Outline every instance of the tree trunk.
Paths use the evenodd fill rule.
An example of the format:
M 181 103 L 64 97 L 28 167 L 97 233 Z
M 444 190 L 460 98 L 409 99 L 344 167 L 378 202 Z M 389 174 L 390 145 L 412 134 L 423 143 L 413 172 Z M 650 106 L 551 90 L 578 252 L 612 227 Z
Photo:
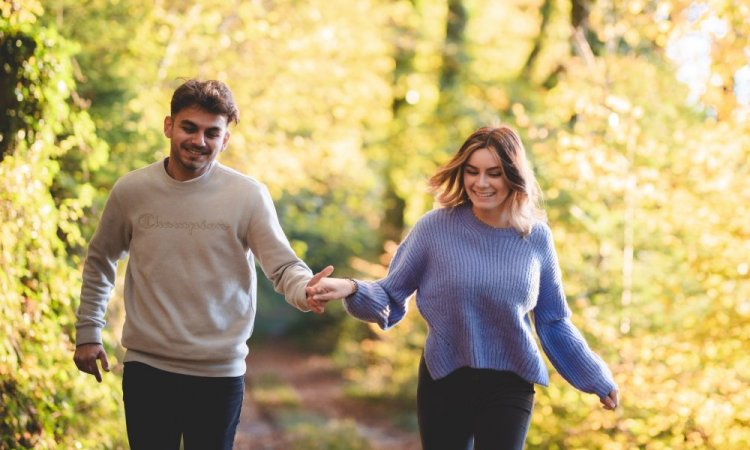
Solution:
M 572 41 L 572 46 L 575 54 L 587 58 L 591 55 L 601 55 L 604 45 L 591 30 L 589 20 L 590 10 L 595 0 L 572 0 L 570 21 L 573 30 Z
M 464 42 L 464 33 L 468 19 L 466 10 L 463 4 L 462 0 L 448 0 L 448 12 L 446 22 L 446 36 L 442 54 L 442 69 L 440 77 L 440 89 L 441 93 L 454 93 L 459 83 L 459 76 L 461 67 L 465 61 Z
M 385 143 L 387 156 L 383 170 L 383 177 L 385 181 L 385 191 L 383 197 L 384 214 L 380 232 L 382 245 L 388 241 L 401 242 L 404 226 L 404 213 L 406 202 L 397 191 L 397 181 L 393 177 L 392 168 L 397 165 L 397 158 L 401 151 L 399 143 L 399 135 L 404 131 L 399 128 L 393 130 Z M 394 38 L 393 47 L 395 65 L 393 75 L 394 94 L 391 106 L 394 124 L 401 124 L 406 122 L 403 118 L 404 108 L 408 106 L 405 98 L 408 90 L 401 88 L 414 70 L 414 63 L 417 34 L 418 30 L 407 25 L 395 24 L 393 34 Z M 411 1 L 412 8 L 416 8 L 415 1 Z
M 531 76 L 541 50 L 548 24 L 550 19 L 553 6 L 552 0 L 545 0 L 540 10 L 541 20 L 538 33 L 534 41 L 533 47 L 522 70 L 522 78 L 528 80 Z

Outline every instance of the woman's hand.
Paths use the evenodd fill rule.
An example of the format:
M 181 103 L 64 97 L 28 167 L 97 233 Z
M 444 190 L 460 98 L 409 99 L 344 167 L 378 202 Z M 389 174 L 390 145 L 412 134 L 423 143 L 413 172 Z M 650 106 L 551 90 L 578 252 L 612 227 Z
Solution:
M 313 303 L 310 298 L 309 291 L 311 289 L 319 283 L 321 279 L 323 279 L 329 276 L 333 273 L 334 269 L 333 265 L 329 265 L 319 272 L 312 277 L 308 283 L 305 288 L 306 292 L 306 298 L 309 309 L 318 314 L 322 314 L 324 311 L 324 305 L 317 302 Z
M 618 397 L 618 393 L 617 389 L 612 389 L 608 396 L 600 398 L 600 401 L 603 405 L 605 409 L 609 410 L 613 410 L 617 407 L 619 402 Z
M 316 312 L 323 312 L 326 304 L 332 300 L 341 299 L 351 295 L 354 291 L 356 286 L 350 279 L 332 278 L 325 277 L 320 279 L 314 284 L 309 284 L 306 288 L 307 302 L 311 309 Z

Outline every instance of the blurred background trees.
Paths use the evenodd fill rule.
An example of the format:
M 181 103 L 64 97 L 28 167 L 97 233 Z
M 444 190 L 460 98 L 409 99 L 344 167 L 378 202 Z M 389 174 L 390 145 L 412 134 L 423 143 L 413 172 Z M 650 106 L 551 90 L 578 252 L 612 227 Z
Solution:
M 734 1 L 447 0 L 173 1 L 118 0 L 1 1 L 0 6 L 0 218 L 0 448 L 117 448 L 126 445 L 116 376 L 99 386 L 78 374 L 71 361 L 74 317 L 80 283 L 80 264 L 109 188 L 120 175 L 164 156 L 167 147 L 160 131 L 172 91 L 185 77 L 218 78 L 230 84 L 242 113 L 222 162 L 258 178 L 271 188 L 284 227 L 298 252 L 315 270 L 334 263 L 338 276 L 381 277 L 397 243 L 418 217 L 433 206 L 423 181 L 476 127 L 506 122 L 521 131 L 544 191 L 575 322 L 614 370 L 624 401 L 616 414 L 600 412 L 596 398 L 578 393 L 553 372 L 551 387 L 539 389 L 529 448 L 747 448 L 750 444 L 750 357 L 744 349 L 750 339 L 750 162 L 750 55 L 750 7 Z M 300 317 L 262 283 L 258 334 L 304 333 L 333 353 L 351 380 L 351 395 L 389 403 L 409 412 L 415 391 L 416 366 L 426 330 L 416 311 L 388 334 L 344 317 L 340 307 L 323 317 Z M 106 344 L 118 356 L 119 299 L 114 295 Z

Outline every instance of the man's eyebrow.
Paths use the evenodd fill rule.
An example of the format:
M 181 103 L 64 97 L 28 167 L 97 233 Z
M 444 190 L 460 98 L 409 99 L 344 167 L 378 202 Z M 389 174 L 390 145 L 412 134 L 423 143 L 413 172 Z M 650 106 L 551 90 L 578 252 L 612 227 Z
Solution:
M 200 128 L 197 124 L 192 121 L 188 119 L 182 119 L 180 122 L 180 126 L 188 126 L 196 128 Z M 220 131 L 222 127 L 216 126 L 211 126 L 213 127 L 209 127 L 205 130 L 210 131 Z
M 189 126 L 196 127 L 197 129 L 197 124 L 188 119 L 181 119 L 179 124 L 182 126 L 186 125 Z

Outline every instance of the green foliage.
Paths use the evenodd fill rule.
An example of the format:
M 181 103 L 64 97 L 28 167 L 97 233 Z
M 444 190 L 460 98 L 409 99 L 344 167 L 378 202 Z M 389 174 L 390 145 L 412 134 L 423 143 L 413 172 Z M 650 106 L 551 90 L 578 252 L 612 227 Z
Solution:
M 360 435 L 354 422 L 350 420 L 333 420 L 326 423 L 322 426 L 311 424 L 303 424 L 298 426 L 292 430 L 290 448 L 293 450 L 370 450 L 373 448 L 368 442 L 366 438 Z
M 15 94 L 18 104 L 4 111 L 0 123 L 11 124 L 3 158 L 0 163 L 0 314 L 3 318 L 0 341 L 0 448 L 124 448 L 122 420 L 116 396 L 116 378 L 108 376 L 101 386 L 79 373 L 72 362 L 74 309 L 78 283 L 78 269 L 67 253 L 69 246 L 79 244 L 81 238 L 77 223 L 91 199 L 90 187 L 76 184 L 77 197 L 60 198 L 52 195 L 51 188 L 63 179 L 59 158 L 68 153 L 81 152 L 80 163 L 95 168 L 101 153 L 92 152 L 86 156 L 88 149 L 102 149 L 86 114 L 70 101 L 75 88 L 70 59 L 73 46 L 57 35 L 53 29 L 39 26 L 35 16 L 39 6 L 32 2 L 25 8 L 3 12 L 0 23 L 4 61 L 13 62 L 4 65 L 3 99 Z
M 0 104 L 4 113 L 2 124 L 0 128 L 0 157 L 9 152 L 17 142 L 27 138 L 33 142 L 34 134 L 42 129 L 44 114 L 48 111 L 58 117 L 64 114 L 66 107 L 63 99 L 68 96 L 67 86 L 70 81 L 70 62 L 57 56 L 51 49 L 58 44 L 58 38 L 54 30 L 40 29 L 35 30 L 29 20 L 34 18 L 33 10 L 30 8 L 21 12 L 3 11 L 0 53 L 3 63 L 2 94 L 0 94 Z M 69 53 L 71 49 L 67 48 L 60 51 Z M 60 45 L 65 45 L 65 41 L 60 41 Z
M 300 399 L 296 391 L 290 386 L 284 383 L 282 379 L 278 376 L 273 374 L 263 374 L 253 383 L 253 397 L 258 406 L 263 409 L 284 408 L 291 408 L 299 406 Z
M 417 368 L 426 335 L 425 324 L 414 308 L 396 328 L 388 332 L 383 332 L 375 325 L 365 325 L 355 322 L 344 325 L 345 329 L 341 334 L 339 346 L 336 353 L 336 361 L 344 370 L 345 378 L 350 382 L 346 392 L 352 396 L 365 399 L 395 402 L 405 408 L 413 407 L 416 397 Z
M 744 382 L 743 369 L 749 362 L 740 349 L 750 330 L 746 301 L 749 287 L 745 270 L 747 227 L 736 220 L 747 215 L 744 200 L 727 198 L 727 191 L 747 197 L 747 130 L 710 122 L 683 105 L 684 93 L 665 69 L 645 59 L 619 56 L 601 60 L 603 65 L 620 68 L 604 78 L 601 73 L 583 64 L 573 69 L 549 96 L 547 123 L 553 131 L 548 139 L 535 142 L 532 149 L 544 180 L 551 222 L 555 230 L 568 293 L 574 301 L 579 326 L 613 368 L 624 395 L 624 407 L 614 417 L 597 409 L 594 401 L 584 401 L 594 411 L 582 414 L 580 394 L 555 386 L 542 392 L 529 441 L 539 448 L 550 448 L 550 435 L 558 448 L 581 446 L 616 448 L 744 448 L 748 444 L 746 395 L 737 390 Z M 647 87 L 637 80 L 645 76 L 651 80 Z M 724 363 L 713 364 L 720 353 Z M 696 354 L 698 347 L 708 351 Z
M 334 263 L 337 274 L 379 279 L 402 232 L 433 205 L 423 181 L 477 126 L 505 121 L 521 130 L 544 191 L 574 318 L 594 349 L 611 365 L 621 389 L 624 405 L 615 413 L 600 411 L 597 398 L 577 393 L 553 372 L 551 387 L 539 389 L 528 448 L 748 448 L 750 442 L 747 379 L 750 361 L 743 350 L 750 338 L 749 185 L 750 112 L 734 98 L 733 74 L 747 63 L 748 10 L 729 0 L 638 2 L 531 1 L 490 2 L 483 0 L 429 2 L 365 0 L 246 2 L 109 0 L 0 2 L 0 315 L 0 448 L 115 448 L 125 446 L 116 375 L 98 385 L 76 371 L 70 359 L 81 257 L 104 197 L 119 175 L 164 156 L 167 144 L 160 131 L 172 90 L 183 76 L 225 79 L 235 92 L 242 116 L 221 161 L 268 183 L 291 243 L 315 270 Z M 411 408 L 425 328 L 414 306 L 401 325 L 386 333 L 344 317 L 340 307 L 324 319 L 295 313 L 262 282 L 258 330 L 282 332 L 291 316 L 305 322 L 291 329 L 338 341 L 336 357 L 350 382 L 351 395 Z M 687 88 L 676 82 L 667 47 L 681 36 L 707 34 L 712 51 L 703 92 L 689 105 Z M 352 423 L 323 424 L 298 432 L 299 448 L 341 448 L 367 447 Z M 284 388 L 269 384 L 268 391 L 283 400 Z M 109 350 L 117 350 L 116 336 L 107 336 Z M 723 22 L 726 32 L 705 31 Z M 581 20 L 571 24 L 573 9 Z
M 75 176 L 106 191 L 124 173 L 152 162 L 163 148 L 164 142 L 161 132 L 161 120 L 168 112 L 168 102 L 164 103 L 155 108 L 140 101 L 140 97 L 154 82 L 155 73 L 148 66 L 158 64 L 162 50 L 149 35 L 153 33 L 153 2 L 144 0 L 131 0 L 114 2 L 106 0 L 58 0 L 49 4 L 45 14 L 39 17 L 39 22 L 57 28 L 67 41 L 76 43 L 80 49 L 74 54 L 77 102 L 84 106 L 101 140 L 109 144 L 109 163 L 86 171 L 84 166 Z M 143 118 L 147 115 L 156 119 L 150 124 Z M 88 228 L 83 231 L 88 236 L 94 231 Z M 65 158 L 76 158 L 75 154 L 68 153 Z M 94 206 L 99 207 L 103 199 L 99 199 Z
M 614 414 L 601 410 L 596 398 L 576 392 L 553 371 L 551 387 L 538 390 L 536 411 L 529 439 L 529 448 L 746 448 L 749 439 L 747 395 L 740 391 L 749 360 L 740 349 L 749 337 L 747 252 L 748 184 L 748 126 L 743 112 L 723 113 L 726 120 L 709 120 L 698 107 L 686 105 L 687 90 L 675 81 L 673 71 L 654 49 L 665 45 L 664 26 L 643 28 L 641 37 L 623 21 L 613 30 L 600 23 L 599 10 L 593 10 L 595 32 L 624 32 L 618 51 L 595 59 L 577 58 L 565 53 L 546 54 L 547 64 L 561 57 L 564 67 L 549 92 L 525 80 L 508 81 L 504 92 L 486 81 L 491 73 L 500 79 L 501 71 L 481 73 L 482 100 L 498 108 L 504 117 L 523 132 L 543 187 L 575 321 L 593 348 L 609 362 L 620 385 L 624 405 Z M 354 394 L 389 399 L 409 399 L 416 389 L 415 380 L 397 375 L 406 370 L 415 370 L 419 355 L 410 344 L 413 337 L 417 348 L 423 335 L 407 322 L 382 335 L 373 329 L 345 334 L 339 349 L 340 364 L 347 369 Z M 732 107 L 732 98 L 707 100 Z M 731 52 L 736 42 L 721 42 L 723 51 Z M 476 58 L 476 67 L 486 68 L 490 62 Z M 679 19 L 668 26 L 680 27 Z
M 268 373 L 264 373 L 253 379 L 252 393 L 254 402 L 263 415 L 271 419 L 284 432 L 285 440 L 284 447 L 296 450 L 310 450 L 314 449 L 333 450 L 368 450 L 372 449 L 366 438 L 359 431 L 355 422 L 351 420 L 328 419 L 306 411 L 301 408 L 299 395 L 293 386 L 289 384 L 279 375 Z

